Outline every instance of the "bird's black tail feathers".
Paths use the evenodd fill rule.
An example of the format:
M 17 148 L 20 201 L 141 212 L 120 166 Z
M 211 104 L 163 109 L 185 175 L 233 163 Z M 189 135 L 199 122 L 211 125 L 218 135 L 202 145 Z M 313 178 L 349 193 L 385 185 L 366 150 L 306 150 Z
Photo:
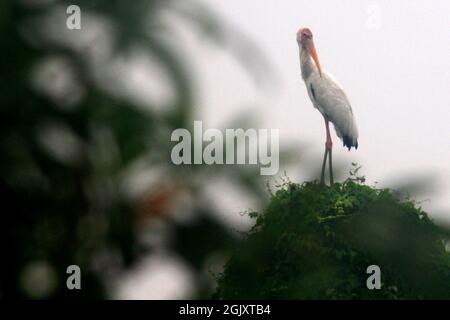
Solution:
M 358 141 L 356 140 L 354 144 L 352 140 L 349 135 L 344 135 L 342 141 L 343 139 L 343 143 L 344 147 L 347 147 L 349 151 L 350 151 L 353 146 L 356 150 L 358 147 Z

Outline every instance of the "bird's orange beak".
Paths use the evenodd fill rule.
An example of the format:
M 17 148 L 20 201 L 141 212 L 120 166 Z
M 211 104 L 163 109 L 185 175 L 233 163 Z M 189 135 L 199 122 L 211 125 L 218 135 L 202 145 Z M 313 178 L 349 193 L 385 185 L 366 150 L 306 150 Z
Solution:
M 322 77 L 322 73 L 320 64 L 319 60 L 314 44 L 311 44 L 308 48 L 308 50 L 315 63 L 321 77 Z

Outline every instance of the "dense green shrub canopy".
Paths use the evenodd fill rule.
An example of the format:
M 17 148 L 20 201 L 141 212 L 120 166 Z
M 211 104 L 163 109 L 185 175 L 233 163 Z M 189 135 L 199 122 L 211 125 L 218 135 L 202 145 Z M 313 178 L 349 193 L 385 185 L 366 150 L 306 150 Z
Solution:
M 218 287 L 214 297 L 221 299 L 259 298 L 290 299 L 450 299 L 450 254 L 445 247 L 449 235 L 434 225 L 423 211 L 413 201 L 399 200 L 391 190 L 379 189 L 362 184 L 355 180 L 350 179 L 343 183 L 337 183 L 330 187 L 324 187 L 315 182 L 310 182 L 300 185 L 287 182 L 274 194 L 268 207 L 261 213 L 250 213 L 256 220 L 256 224 L 243 241 L 234 251 L 222 274 L 218 275 Z M 378 265 L 381 270 L 381 289 L 368 290 L 366 283 L 369 276 L 366 272 L 369 265 Z

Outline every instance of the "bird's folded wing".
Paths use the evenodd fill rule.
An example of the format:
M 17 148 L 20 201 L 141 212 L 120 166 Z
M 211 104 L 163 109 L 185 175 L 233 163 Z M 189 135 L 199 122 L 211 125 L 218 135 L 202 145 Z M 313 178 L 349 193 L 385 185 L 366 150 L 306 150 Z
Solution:
M 358 132 L 352 109 L 349 101 L 345 93 L 342 88 L 331 75 L 327 73 L 323 73 L 321 77 L 314 74 L 308 79 L 310 84 L 310 95 L 313 95 L 314 106 L 330 121 L 333 123 L 337 134 L 340 137 L 348 136 L 356 143 Z

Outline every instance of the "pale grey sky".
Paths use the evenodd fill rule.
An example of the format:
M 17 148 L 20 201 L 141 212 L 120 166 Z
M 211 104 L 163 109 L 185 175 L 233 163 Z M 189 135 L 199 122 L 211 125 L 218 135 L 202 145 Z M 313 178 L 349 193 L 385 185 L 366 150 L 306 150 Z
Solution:
M 450 127 L 447 122 L 450 115 L 450 34 L 450 1 L 369 1 L 351 0 L 343 1 L 255 0 L 203 0 L 228 21 L 253 40 L 270 60 L 277 75 L 277 84 L 262 91 L 257 89 L 229 55 L 197 39 L 191 39 L 193 66 L 202 76 L 199 80 L 200 98 L 199 115 L 209 127 L 220 126 L 242 111 L 253 106 L 261 127 L 280 128 L 281 145 L 294 141 L 308 144 L 304 157 L 319 163 L 322 157 L 325 134 L 323 122 L 319 112 L 312 107 L 301 79 L 295 33 L 302 26 L 310 27 L 315 37 L 315 42 L 322 66 L 334 75 L 344 88 L 353 106 L 360 132 L 359 150 L 349 152 L 341 146 L 334 134 L 335 145 L 334 160 L 349 167 L 352 161 L 360 163 L 370 182 L 378 181 L 380 186 L 395 186 L 401 178 L 412 176 L 435 177 L 436 187 L 428 193 L 417 198 L 436 220 L 450 220 Z M 294 168 L 288 168 L 287 173 L 295 181 L 305 178 Z

